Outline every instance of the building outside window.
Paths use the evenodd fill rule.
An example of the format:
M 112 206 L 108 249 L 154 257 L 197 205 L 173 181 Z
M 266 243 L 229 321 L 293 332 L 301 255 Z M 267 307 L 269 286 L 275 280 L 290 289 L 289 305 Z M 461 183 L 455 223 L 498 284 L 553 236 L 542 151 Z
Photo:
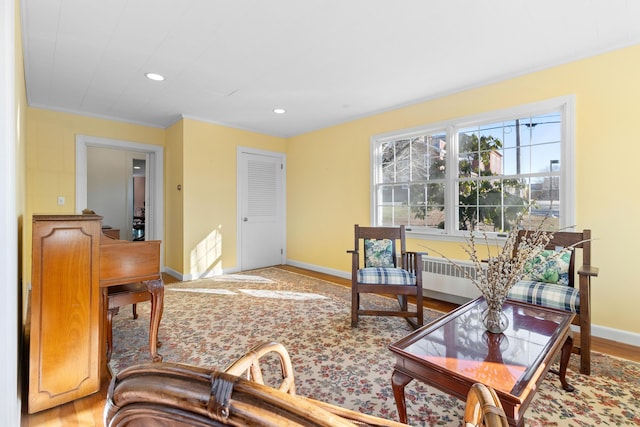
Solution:
M 557 229 L 571 226 L 574 220 L 573 149 L 573 97 L 556 99 L 443 123 L 376 136 L 372 138 L 372 218 L 372 224 L 380 226 L 395 226 L 403 224 L 414 234 L 453 236 L 466 234 L 471 222 L 476 230 L 499 234 L 509 230 L 520 213 L 526 211 L 524 225 L 528 228 L 536 227 L 545 217 L 545 229 Z

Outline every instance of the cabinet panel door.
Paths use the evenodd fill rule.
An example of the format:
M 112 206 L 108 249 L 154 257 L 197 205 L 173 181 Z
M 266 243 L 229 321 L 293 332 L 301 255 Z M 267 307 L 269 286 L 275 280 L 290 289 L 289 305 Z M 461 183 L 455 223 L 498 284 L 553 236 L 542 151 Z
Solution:
M 29 412 L 34 412 L 61 404 L 100 390 L 99 361 L 100 296 L 98 284 L 100 221 L 43 221 L 34 223 L 33 234 L 33 257 L 30 358 Z

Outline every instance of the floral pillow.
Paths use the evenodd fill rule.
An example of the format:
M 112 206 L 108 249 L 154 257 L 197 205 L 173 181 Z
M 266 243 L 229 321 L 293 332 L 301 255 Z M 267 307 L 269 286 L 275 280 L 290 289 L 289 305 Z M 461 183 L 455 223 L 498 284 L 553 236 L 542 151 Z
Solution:
M 393 241 L 389 239 L 364 239 L 365 255 L 365 267 L 395 267 L 393 260 Z
M 541 252 L 531 260 L 527 261 L 524 268 L 525 274 L 523 277 L 524 280 L 528 280 L 563 285 L 569 285 L 569 277 L 568 273 L 573 248 L 565 248 L 559 251 L 549 250 L 545 250 Z

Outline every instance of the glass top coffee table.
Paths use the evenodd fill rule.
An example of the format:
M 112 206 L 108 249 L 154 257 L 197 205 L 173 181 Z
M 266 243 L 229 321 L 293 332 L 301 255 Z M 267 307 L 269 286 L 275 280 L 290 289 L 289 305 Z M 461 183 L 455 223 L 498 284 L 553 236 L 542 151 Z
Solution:
M 389 349 L 396 354 L 396 364 L 392 376 L 392 386 L 401 422 L 407 422 L 404 388 L 411 380 L 418 379 L 462 400 L 466 400 L 468 391 L 474 383 L 479 382 L 494 388 L 500 399 L 510 424 L 516 426 L 524 426 L 524 414 L 539 384 L 557 357 L 561 355 L 559 375 L 563 388 L 568 391 L 573 391 L 573 387 L 566 382 L 565 374 L 573 344 L 570 325 L 575 315 L 571 313 L 508 300 L 503 307 L 509 321 L 509 328 L 502 334 L 487 333 L 481 321 L 481 315 L 486 306 L 483 298 L 478 298 L 462 306 L 390 345 Z

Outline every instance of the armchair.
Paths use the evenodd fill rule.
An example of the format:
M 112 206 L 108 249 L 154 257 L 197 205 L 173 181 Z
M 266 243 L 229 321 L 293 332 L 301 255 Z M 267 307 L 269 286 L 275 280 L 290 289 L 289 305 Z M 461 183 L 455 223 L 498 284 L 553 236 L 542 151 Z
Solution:
M 355 229 L 354 249 L 346 252 L 352 254 L 352 302 L 351 323 L 353 327 L 357 326 L 360 315 L 387 316 L 396 316 L 405 317 L 410 324 L 415 328 L 423 325 L 422 263 L 420 252 L 410 252 L 406 250 L 405 233 L 405 227 L 361 227 L 356 224 Z M 400 306 L 398 310 L 366 309 L 361 306 L 360 295 L 366 293 L 374 293 L 388 295 L 396 295 Z M 408 304 L 408 296 L 416 297 L 416 311 L 410 311 Z M 411 320 L 415 317 L 416 321 Z
M 534 277 L 528 277 L 514 285 L 508 294 L 508 298 L 515 300 L 573 312 L 577 314 L 573 323 L 580 328 L 580 347 L 574 347 L 573 351 L 580 355 L 580 370 L 582 374 L 590 375 L 591 345 L 591 317 L 590 296 L 591 278 L 598 276 L 598 268 L 591 265 L 591 230 L 586 229 L 581 232 L 556 232 L 546 248 L 548 253 L 542 253 L 537 259 L 531 261 L 545 263 L 550 251 L 564 251 L 554 258 L 554 262 L 548 262 L 542 270 L 535 269 Z M 580 249 L 582 265 L 577 269 L 578 287 L 575 286 L 576 258 Z M 518 235 L 518 239 L 515 246 L 517 251 L 520 240 L 532 231 L 521 230 Z

